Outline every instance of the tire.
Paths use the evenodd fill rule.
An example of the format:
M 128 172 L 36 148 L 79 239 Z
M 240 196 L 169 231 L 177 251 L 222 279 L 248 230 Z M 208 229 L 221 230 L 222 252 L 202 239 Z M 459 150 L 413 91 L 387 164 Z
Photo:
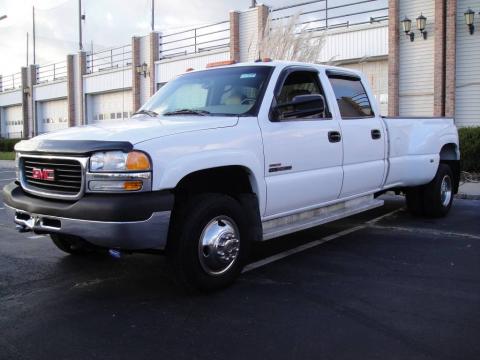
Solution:
M 424 192 L 423 185 L 418 187 L 411 188 L 406 191 L 406 200 L 407 208 L 410 213 L 415 216 L 424 216 L 425 214 L 423 198 Z
M 240 273 L 248 257 L 251 239 L 248 221 L 244 213 L 244 209 L 238 201 L 229 196 L 221 194 L 203 194 L 194 197 L 182 209 L 175 211 L 173 228 L 167 247 L 167 255 L 175 276 L 181 287 L 188 291 L 211 291 L 224 288 L 234 282 Z
M 447 215 L 452 205 L 454 194 L 454 181 L 453 174 L 449 166 L 441 163 L 438 168 L 436 176 L 430 183 L 425 186 L 423 197 L 423 204 L 426 216 L 431 217 L 443 217 Z
M 71 255 L 77 255 L 75 256 L 86 255 L 90 254 L 96 250 L 94 246 L 87 243 L 83 240 L 79 238 L 71 236 L 58 234 L 51 234 L 50 236 L 52 240 L 56 247 L 62 251 Z

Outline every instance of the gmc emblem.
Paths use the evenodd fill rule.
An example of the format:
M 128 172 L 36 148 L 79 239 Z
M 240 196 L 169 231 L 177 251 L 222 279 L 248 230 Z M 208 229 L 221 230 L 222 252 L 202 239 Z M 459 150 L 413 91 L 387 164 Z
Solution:
M 45 169 L 33 168 L 32 171 L 32 175 L 33 179 L 48 181 L 54 181 L 55 179 L 55 174 L 53 169 Z

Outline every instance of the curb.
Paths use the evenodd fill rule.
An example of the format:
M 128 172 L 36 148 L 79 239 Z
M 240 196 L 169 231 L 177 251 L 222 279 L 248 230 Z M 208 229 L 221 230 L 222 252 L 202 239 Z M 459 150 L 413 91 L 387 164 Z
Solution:
M 455 195 L 455 198 L 459 199 L 474 200 L 480 200 L 480 195 L 476 195 L 464 194 L 460 193 Z
M 15 161 L 11 160 L 0 160 L 0 168 L 15 168 Z

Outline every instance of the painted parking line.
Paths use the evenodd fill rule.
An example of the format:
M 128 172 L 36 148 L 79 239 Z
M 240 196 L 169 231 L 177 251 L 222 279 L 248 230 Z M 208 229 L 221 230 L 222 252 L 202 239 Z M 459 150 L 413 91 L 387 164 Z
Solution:
M 6 179 L 0 179 L 0 181 L 9 181 L 16 180 L 16 178 L 10 178 Z
M 45 237 L 45 235 L 33 235 L 28 237 L 30 239 L 36 239 Z
M 299 246 L 285 251 L 260 260 L 255 262 L 251 263 L 244 267 L 242 273 L 248 272 L 261 267 L 290 256 L 312 248 L 333 240 L 352 233 L 369 227 L 375 224 L 383 219 L 393 215 L 403 210 L 404 209 L 397 209 L 390 212 L 368 221 L 364 224 L 353 227 L 322 238 Z
M 9 170 L 7 171 L 0 171 L 0 173 L 15 173 L 15 170 Z

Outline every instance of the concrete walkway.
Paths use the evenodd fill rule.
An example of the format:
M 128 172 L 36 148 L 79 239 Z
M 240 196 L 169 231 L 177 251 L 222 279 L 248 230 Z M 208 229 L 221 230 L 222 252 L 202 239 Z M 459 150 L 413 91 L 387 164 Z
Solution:
M 15 162 L 11 160 L 0 160 L 0 168 L 15 168 Z
M 466 199 L 471 199 L 480 200 L 480 183 L 467 182 L 460 185 L 459 192 L 457 196 L 458 197 Z

